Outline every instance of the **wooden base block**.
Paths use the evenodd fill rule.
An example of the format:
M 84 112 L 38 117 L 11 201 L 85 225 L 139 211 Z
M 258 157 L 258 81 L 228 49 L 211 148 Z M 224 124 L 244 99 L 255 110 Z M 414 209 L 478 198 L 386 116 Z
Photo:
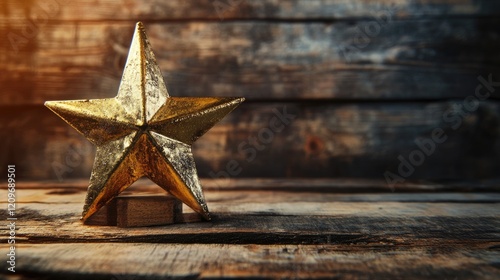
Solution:
M 171 196 L 163 195 L 161 196 L 156 195 L 152 196 L 120 196 L 116 198 L 117 216 L 116 226 L 121 227 L 132 227 L 149 226 L 173 224 L 176 220 L 176 216 L 182 216 L 182 202 Z
M 184 213 L 181 215 L 179 215 L 178 220 L 177 219 L 176 223 L 187 223 L 200 222 L 205 221 L 203 217 L 199 214 L 195 212 L 191 213 Z
M 189 218 L 192 213 L 188 213 L 186 218 L 183 214 L 182 202 L 170 195 L 125 195 L 123 196 L 118 196 L 85 221 L 85 224 L 90 225 L 112 226 L 125 227 L 134 227 L 149 226 L 164 225 L 176 223 L 183 223 L 197 220 L 194 218 Z
M 84 224 L 91 225 L 112 226 L 116 226 L 117 224 L 117 214 L 116 199 L 114 199 L 111 201 L 106 205 L 100 209 L 93 215 L 87 219 L 84 223 Z

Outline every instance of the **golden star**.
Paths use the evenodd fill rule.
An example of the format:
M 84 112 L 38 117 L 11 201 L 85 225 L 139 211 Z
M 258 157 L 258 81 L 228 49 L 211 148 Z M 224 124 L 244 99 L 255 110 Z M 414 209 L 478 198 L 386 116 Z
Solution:
M 160 69 L 156 61 L 142 24 L 138 22 L 136 27 L 118 93 L 115 98 L 87 100 L 47 101 L 46 106 L 97 146 L 96 154 L 82 216 L 84 222 L 98 210 L 138 179 L 145 176 L 209 220 L 209 213 L 198 177 L 190 145 L 242 102 L 245 98 L 189 97 L 170 97 L 165 86 Z

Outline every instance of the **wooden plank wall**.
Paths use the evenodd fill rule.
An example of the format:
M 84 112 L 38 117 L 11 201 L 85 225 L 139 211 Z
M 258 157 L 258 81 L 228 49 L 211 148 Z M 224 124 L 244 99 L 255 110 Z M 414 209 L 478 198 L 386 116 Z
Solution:
M 247 101 L 195 144 L 194 151 L 201 177 L 358 177 L 383 179 L 387 170 L 411 180 L 456 180 L 498 177 L 500 153 L 500 86 L 486 86 L 484 80 L 500 81 L 500 2 L 483 0 L 387 0 L 379 1 L 357 0 L 276 0 L 254 1 L 247 0 L 191 1 L 32 0 L 28 1 L 5 0 L 0 3 L 0 165 L 17 164 L 20 178 L 59 180 L 89 177 L 94 151 L 92 145 L 41 105 L 46 100 L 53 100 L 112 97 L 116 95 L 135 22 L 143 20 L 171 96 L 245 96 Z M 427 154 L 413 171 L 398 173 L 401 157 L 407 159 L 418 147 L 414 140 L 421 138 L 432 139 L 432 134 L 440 132 L 446 138 Z M 270 127 L 270 120 L 284 114 L 289 115 L 280 129 Z M 476 104 L 474 98 L 478 85 L 484 100 Z

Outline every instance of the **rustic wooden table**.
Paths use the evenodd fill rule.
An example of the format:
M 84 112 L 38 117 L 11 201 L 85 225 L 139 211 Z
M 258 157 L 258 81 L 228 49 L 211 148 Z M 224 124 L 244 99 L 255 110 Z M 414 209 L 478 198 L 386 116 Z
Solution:
M 79 218 L 86 189 L 86 181 L 75 181 L 60 183 L 19 183 L 17 190 L 17 261 L 15 274 L 3 269 L 1 273 L 19 279 L 164 279 L 172 277 L 193 278 L 249 278 L 325 278 L 348 279 L 362 278 L 379 279 L 497 279 L 500 275 L 500 183 L 494 182 L 447 184 L 405 184 L 392 191 L 382 182 L 367 180 L 300 180 L 242 179 L 229 181 L 204 180 L 208 204 L 214 217 L 213 222 L 205 222 L 152 227 L 130 228 L 82 225 Z M 126 192 L 155 193 L 163 190 L 147 182 L 142 182 Z M 7 220 L 6 212 L 2 211 L 2 219 Z

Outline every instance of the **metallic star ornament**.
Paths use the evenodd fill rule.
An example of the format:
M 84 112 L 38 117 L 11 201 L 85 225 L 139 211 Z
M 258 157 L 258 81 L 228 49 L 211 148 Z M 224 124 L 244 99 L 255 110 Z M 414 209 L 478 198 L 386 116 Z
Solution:
M 161 72 L 150 46 L 143 25 L 139 22 L 136 27 L 118 93 L 115 98 L 85 100 L 51 101 L 44 102 L 46 106 L 97 146 L 96 155 L 82 217 L 84 222 L 107 203 L 140 178 L 146 176 L 208 220 L 210 216 L 197 174 L 195 163 L 190 145 L 242 102 L 245 98 L 189 97 L 169 97 Z

